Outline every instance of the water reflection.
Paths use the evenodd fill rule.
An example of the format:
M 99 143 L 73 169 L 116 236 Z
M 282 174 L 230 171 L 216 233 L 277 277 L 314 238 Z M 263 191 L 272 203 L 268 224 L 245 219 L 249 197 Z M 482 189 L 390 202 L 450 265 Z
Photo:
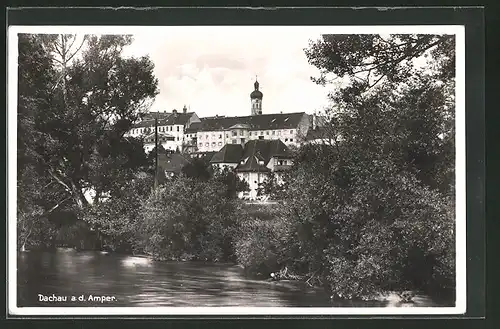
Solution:
M 157 262 L 146 258 L 94 252 L 79 252 L 61 249 L 55 252 L 32 252 L 20 254 L 18 260 L 18 306 L 176 306 L 180 307 L 195 306 L 231 306 L 272 307 L 289 306 L 302 307 L 311 306 L 320 307 L 343 306 L 384 306 L 388 303 L 361 303 L 331 302 L 327 294 L 318 289 L 312 289 L 304 284 L 296 282 L 273 282 L 254 280 L 246 278 L 241 268 L 231 264 L 211 264 L 191 262 Z M 115 300 L 102 303 L 98 301 L 71 301 L 69 297 L 67 302 L 39 302 L 39 294 L 46 296 L 83 296 L 114 296 Z M 424 300 L 425 306 L 432 306 L 431 300 Z

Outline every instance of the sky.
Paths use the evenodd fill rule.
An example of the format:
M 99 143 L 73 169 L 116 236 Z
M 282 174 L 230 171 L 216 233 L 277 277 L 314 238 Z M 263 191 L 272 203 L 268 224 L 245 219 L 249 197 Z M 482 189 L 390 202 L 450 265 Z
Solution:
M 251 28 L 240 28 L 232 27 L 213 29 L 203 27 L 199 28 L 164 30 L 160 34 L 144 33 L 133 34 L 134 41 L 125 51 L 125 55 L 132 56 L 148 55 L 155 64 L 155 74 L 159 82 L 159 92 L 150 111 L 165 111 L 170 112 L 174 109 L 181 110 L 184 105 L 201 117 L 220 115 L 233 116 L 251 115 L 250 93 L 254 90 L 254 82 L 257 75 L 263 97 L 262 107 L 263 114 L 320 111 L 328 104 L 328 87 L 320 86 L 311 81 L 310 76 L 318 76 L 318 70 L 308 63 L 304 50 L 311 40 L 319 39 L 321 33 L 309 30 L 305 32 L 295 29 Z

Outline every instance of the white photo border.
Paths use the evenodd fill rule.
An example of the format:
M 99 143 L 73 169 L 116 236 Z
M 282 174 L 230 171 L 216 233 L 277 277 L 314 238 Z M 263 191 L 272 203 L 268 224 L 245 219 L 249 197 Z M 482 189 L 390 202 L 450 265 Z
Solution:
M 408 25 L 360 26 L 328 26 L 323 26 L 9 26 L 7 39 L 8 45 L 8 98 L 7 125 L 8 138 L 7 145 L 8 173 L 8 214 L 7 227 L 8 231 L 7 248 L 8 252 L 7 267 L 7 302 L 9 315 L 24 316 L 144 316 L 150 315 L 165 316 L 206 315 L 214 316 L 281 315 L 309 316 L 342 315 L 356 316 L 361 315 L 457 315 L 466 313 L 466 291 L 467 287 L 466 276 L 466 154 L 465 61 L 465 25 Z M 217 307 L 42 307 L 17 307 L 17 227 L 16 223 L 17 175 L 17 139 L 18 33 L 40 34 L 82 33 L 89 34 L 135 34 L 154 31 L 154 33 L 164 32 L 168 33 L 197 31 L 198 29 L 209 30 L 216 33 L 218 29 L 230 29 L 237 33 L 244 29 L 266 33 L 269 29 L 288 31 L 297 29 L 301 32 L 308 30 L 319 35 L 327 34 L 451 34 L 456 36 L 456 84 L 455 91 L 456 113 L 455 117 L 456 133 L 455 165 L 456 185 L 456 224 L 455 228 L 456 248 L 456 298 L 454 307 L 422 307 L 408 308 L 386 307 Z

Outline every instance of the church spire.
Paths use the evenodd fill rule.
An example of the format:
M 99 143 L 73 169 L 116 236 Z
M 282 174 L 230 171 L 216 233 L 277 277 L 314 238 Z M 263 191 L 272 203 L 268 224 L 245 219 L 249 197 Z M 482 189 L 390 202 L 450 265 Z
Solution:
M 262 113 L 262 101 L 263 95 L 261 91 L 259 91 L 259 83 L 256 75 L 256 79 L 254 83 L 254 91 L 250 94 L 251 102 L 251 114 L 254 115 L 261 115 Z

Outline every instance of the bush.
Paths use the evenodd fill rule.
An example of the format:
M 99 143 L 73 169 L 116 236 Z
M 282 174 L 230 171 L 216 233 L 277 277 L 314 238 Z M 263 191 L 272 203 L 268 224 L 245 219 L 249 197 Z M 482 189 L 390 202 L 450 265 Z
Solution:
M 142 252 L 142 245 L 138 231 L 140 224 L 140 218 L 139 213 L 142 202 L 150 193 L 153 182 L 152 177 L 148 176 L 144 178 L 137 178 L 125 184 L 118 192 L 114 193 L 113 197 L 92 206 L 87 209 L 83 216 L 86 223 L 98 234 L 102 248 L 118 251 L 129 251 Z
M 280 270 L 287 258 L 287 241 L 291 232 L 290 222 L 285 217 L 279 217 L 279 213 L 277 209 L 270 206 L 261 205 L 245 205 L 240 209 L 237 230 L 234 236 L 233 244 L 237 260 L 239 264 L 243 265 L 248 273 L 254 275 L 260 275 L 268 277 L 270 273 Z
M 440 192 L 423 185 L 411 173 L 400 171 L 389 159 L 366 159 L 352 151 L 349 160 L 342 163 L 335 157 L 333 149 L 327 151 L 319 147 L 316 151 L 308 149 L 309 154 L 293 169 L 285 191 L 281 216 L 290 219 L 290 228 L 294 233 L 288 235 L 297 238 L 288 240 L 287 263 L 296 271 L 308 277 L 314 276 L 335 295 L 350 298 L 369 298 L 388 290 L 430 290 L 434 287 L 454 286 L 454 221 L 453 202 Z
M 235 200 L 227 197 L 227 186 L 214 180 L 204 181 L 184 176 L 180 176 L 153 193 L 142 205 L 140 213 L 141 223 L 141 232 L 144 250 L 158 259 L 193 259 L 209 261 L 216 261 L 229 260 L 233 258 L 230 240 L 235 222 Z

